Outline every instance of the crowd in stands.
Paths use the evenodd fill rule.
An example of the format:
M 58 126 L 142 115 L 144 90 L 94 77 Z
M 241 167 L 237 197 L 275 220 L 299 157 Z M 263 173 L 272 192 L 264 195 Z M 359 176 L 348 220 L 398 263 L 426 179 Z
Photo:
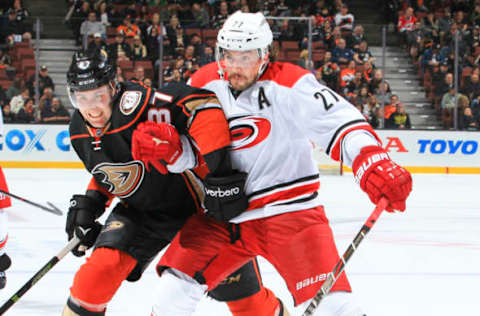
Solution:
M 248 12 L 259 11 L 279 19 L 268 19 L 274 38 L 270 59 L 295 63 L 311 71 L 318 80 L 339 93 L 359 109 L 374 127 L 399 128 L 411 128 L 410 118 L 398 96 L 393 95 L 389 84 L 383 77 L 383 72 L 375 67 L 375 59 L 369 49 L 368 40 L 361 25 L 355 23 L 355 16 L 349 9 L 347 0 L 320 0 L 316 1 L 270 0 L 257 1 L 243 0 L 215 1 L 135 0 L 65 0 L 70 7 L 66 19 L 78 44 L 92 49 L 102 49 L 116 62 L 119 81 L 137 79 L 149 86 L 167 85 L 172 82 L 186 82 L 198 68 L 215 60 L 215 42 L 217 31 L 228 16 L 237 10 Z M 401 43 L 407 50 L 417 66 L 429 98 L 446 128 L 453 126 L 453 106 L 459 105 L 458 125 L 463 129 L 478 129 L 480 117 L 480 85 L 479 81 L 480 45 L 480 1 L 387 0 L 391 13 L 386 15 L 396 24 Z M 45 117 L 54 117 L 61 122 L 63 115 L 53 115 L 56 110 L 55 89 L 46 69 L 40 71 L 39 104 L 33 104 L 33 110 L 29 110 L 30 104 L 36 98 L 32 69 L 15 67 L 17 43 L 31 39 L 31 30 L 23 22 L 28 14 L 20 0 L 12 0 L 11 6 L 3 10 L 0 39 L 5 44 L 0 53 L 0 103 L 9 118 L 45 122 Z M 452 92 L 454 38 L 458 32 L 460 38 L 459 93 Z M 313 19 L 311 60 L 308 49 L 308 25 L 306 20 L 281 19 L 289 16 Z M 15 83 L 10 86 L 1 85 L 5 75 Z M 23 107 L 26 114 L 33 111 L 34 115 L 18 115 Z M 61 114 L 65 108 L 59 104 Z M 18 103 L 12 104 L 13 96 Z
M 480 85 L 479 81 L 480 69 L 480 0 L 469 1 L 463 0 L 425 0 L 405 2 L 399 15 L 397 27 L 401 38 L 401 44 L 408 50 L 413 62 L 416 66 L 426 91 L 427 96 L 443 125 L 447 129 L 453 128 L 456 124 L 459 130 L 480 130 Z M 457 91 L 455 87 L 455 41 L 458 37 L 458 78 Z M 454 111 L 457 107 L 457 122 L 454 121 Z

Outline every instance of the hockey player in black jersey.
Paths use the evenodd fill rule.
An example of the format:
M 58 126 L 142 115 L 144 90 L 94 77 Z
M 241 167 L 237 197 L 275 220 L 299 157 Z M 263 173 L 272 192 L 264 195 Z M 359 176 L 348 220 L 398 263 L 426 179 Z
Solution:
M 222 185 L 239 188 L 240 193 L 226 199 L 205 200 L 213 217 L 233 217 L 244 210 L 245 200 L 243 189 L 245 175 L 231 170 L 227 152 L 231 140 L 227 122 L 216 97 L 212 92 L 183 85 L 172 84 L 158 91 L 144 86 L 139 82 L 117 83 L 114 68 L 103 51 L 89 52 L 80 51 L 74 54 L 67 76 L 69 98 L 76 109 L 69 126 L 71 144 L 87 169 L 93 177 L 85 194 L 72 195 L 65 229 L 70 240 L 76 234 L 83 241 L 72 253 L 81 257 L 89 247 L 94 246 L 94 250 L 75 275 L 68 300 L 63 312 L 63 316 L 104 315 L 108 304 L 123 280 L 136 281 L 154 257 L 168 244 L 190 215 L 201 210 L 202 192 L 193 180 L 195 173 L 185 170 L 197 167 L 202 159 L 208 167 L 208 179 L 220 189 Z M 233 313 L 237 316 L 255 314 L 255 309 L 278 309 L 279 305 L 274 293 L 262 286 L 256 262 L 250 261 L 233 274 L 229 279 L 209 294 L 219 301 L 245 301 L 245 310 Z M 97 220 L 116 196 L 118 200 L 103 226 Z M 148 161 L 134 160 L 136 151 L 144 156 L 145 151 L 151 151 L 152 156 L 158 158 Z M 153 137 L 159 134 L 170 136 L 160 139 Z

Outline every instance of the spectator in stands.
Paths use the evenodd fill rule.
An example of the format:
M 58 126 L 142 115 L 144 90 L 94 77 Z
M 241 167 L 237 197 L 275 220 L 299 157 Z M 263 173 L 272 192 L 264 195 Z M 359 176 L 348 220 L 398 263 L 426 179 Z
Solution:
M 10 101 L 14 96 L 19 95 L 26 86 L 25 80 L 22 78 L 15 78 L 12 85 L 6 89 L 6 92 L 5 92 L 7 100 Z
M 472 75 L 466 78 L 463 89 L 461 89 L 462 93 L 466 95 L 468 98 L 472 100 L 475 96 L 480 95 L 480 84 L 479 75 L 477 74 L 472 74 Z
M 367 83 L 363 77 L 363 75 L 361 71 L 355 71 L 354 74 L 354 78 L 350 81 L 348 83 L 345 88 L 343 92 L 346 95 L 350 93 L 354 95 L 358 95 L 362 87 L 366 85 Z M 368 94 L 368 89 L 367 92 Z
M 386 127 L 388 128 L 399 129 L 410 129 L 411 125 L 410 118 L 408 113 L 406 113 L 405 107 L 402 103 L 398 103 L 395 110 L 386 121 Z
M 474 26 L 480 26 L 480 3 L 476 2 L 474 6 L 474 9 L 471 15 L 471 21 Z
M 389 119 L 392 113 L 393 114 L 396 110 L 398 105 L 401 104 L 397 95 L 393 94 L 390 97 L 390 103 L 384 106 L 384 117 L 385 119 Z
M 47 87 L 43 89 L 43 93 L 41 97 L 40 98 L 38 108 L 41 114 L 44 108 L 46 108 L 50 107 L 54 96 L 53 94 L 53 90 L 49 87 Z
M 434 95 L 434 104 L 436 109 L 438 105 L 439 105 L 444 95 L 447 94 L 450 89 L 453 88 L 453 74 L 451 73 L 445 73 L 445 68 L 446 68 L 445 64 L 442 64 L 442 69 L 433 76 L 434 82 L 434 87 L 433 91 Z M 439 81 L 442 77 L 443 75 L 443 80 Z
M 368 118 L 368 122 L 372 125 L 373 128 L 377 128 L 379 124 L 379 122 L 377 114 L 378 110 L 381 108 L 375 96 L 376 95 L 370 95 L 368 99 L 368 101 L 364 106 L 364 116 L 365 114 Z
M 377 69 L 374 71 L 374 75 L 372 79 L 370 80 L 369 85 L 369 92 L 372 94 L 374 94 L 374 92 L 380 85 L 383 80 L 383 71 L 379 69 Z
M 145 76 L 145 70 L 143 66 L 136 66 L 134 70 L 134 78 L 131 79 L 136 80 L 142 82 L 144 81 L 146 77 Z
M 219 10 L 218 13 L 213 16 L 211 23 L 212 27 L 216 29 L 219 29 L 223 24 L 229 15 L 228 4 L 226 1 L 221 1 L 219 6 Z
M 317 10 L 316 12 L 312 12 L 313 15 L 315 15 L 315 24 L 323 28 L 326 21 L 328 20 L 331 25 L 332 23 L 333 21 L 334 23 L 334 19 L 332 15 L 331 16 L 328 7 L 325 6 L 321 7 L 320 12 L 318 12 L 318 7 L 317 5 Z M 317 1 L 317 4 L 321 3 L 321 1 Z
M 149 28 L 147 31 L 147 35 L 145 41 L 145 47 L 146 45 L 148 55 L 146 56 L 153 62 L 155 62 L 159 57 L 159 50 L 160 42 L 159 44 L 160 36 L 161 36 L 158 32 L 158 28 L 154 27 L 153 28 Z M 164 48 L 166 44 L 164 41 Z
M 76 7 L 71 17 L 70 21 L 76 42 L 77 45 L 80 45 L 81 41 L 80 31 L 82 23 L 86 20 L 89 15 L 90 9 L 90 4 L 87 0 L 83 2 L 75 2 Z
M 146 87 L 152 87 L 152 80 L 149 78 L 145 78 L 143 82 Z
M 110 14 L 108 10 L 108 6 L 106 1 L 102 1 L 98 6 L 98 10 L 97 13 L 100 19 L 100 21 L 105 27 L 109 27 L 111 25 L 110 20 Z
M 451 128 L 453 124 L 453 111 L 458 101 L 458 100 L 461 96 L 459 93 L 455 94 L 455 90 L 454 87 L 451 87 L 448 92 L 443 95 L 440 105 L 442 122 L 443 122 L 444 128 Z
M 34 100 L 31 98 L 27 98 L 22 106 L 16 115 L 15 119 L 15 123 L 35 123 L 36 121 L 35 111 L 34 106 Z
M 348 66 L 340 71 L 340 86 L 342 89 L 342 91 L 346 91 L 344 90 L 350 81 L 352 81 L 355 77 L 356 68 L 355 63 L 352 59 L 348 64 Z
M 39 91 L 40 95 L 41 95 L 46 87 L 50 87 L 53 91 L 56 88 L 52 79 L 49 75 L 48 72 L 48 68 L 45 64 L 40 67 L 39 75 L 38 80 L 39 78 Z M 27 83 L 27 86 L 30 90 L 30 95 L 35 95 L 35 74 L 32 74 Z
M 348 11 L 348 7 L 346 4 L 342 4 L 340 12 L 335 15 L 335 24 L 341 28 L 341 31 L 351 31 L 353 30 L 354 20 L 354 16 L 350 13 Z
M 8 70 L 11 67 L 12 63 L 12 59 L 8 52 L 9 51 L 3 50 L 5 49 L 0 49 L 0 68 Z
M 117 32 L 120 33 L 124 34 L 126 38 L 132 38 L 135 36 L 140 36 L 142 35 L 140 29 L 137 25 L 132 23 L 132 19 L 131 15 L 126 15 L 121 25 L 117 27 Z
M 70 120 L 70 114 L 61 103 L 60 99 L 56 97 L 53 97 L 50 106 L 46 106 L 42 109 L 41 114 L 41 118 L 43 123 L 51 123 L 55 124 L 68 123 Z
M 398 22 L 397 29 L 400 35 L 404 45 L 407 43 L 407 38 L 408 40 L 409 33 L 413 31 L 415 27 L 416 18 L 414 15 L 414 11 L 412 7 L 408 7 L 405 12 L 405 14 L 400 16 Z
M 364 32 L 364 29 L 362 25 L 356 25 L 352 33 L 347 38 L 347 47 L 353 50 L 358 50 L 361 42 L 367 42 Z
M 372 54 L 368 49 L 368 46 L 366 41 L 361 41 L 358 47 L 353 56 L 353 58 L 357 65 L 364 65 L 365 63 L 366 62 L 373 63 L 375 59 Z
M 215 57 L 213 52 L 213 48 L 209 46 L 205 46 L 203 52 L 204 53 L 200 55 L 199 61 L 199 65 L 202 66 L 215 61 Z
M 183 28 L 180 26 L 178 18 L 174 16 L 170 19 L 170 23 L 167 27 L 167 34 L 170 44 L 171 48 L 171 52 L 175 55 L 177 55 L 184 51 L 185 47 L 187 44 L 187 38 L 183 31 Z
M 2 85 L 0 85 L 0 107 L 4 107 L 4 106 L 9 103 L 7 102 L 9 101 L 6 96 L 6 92 Z
M 107 51 L 109 58 L 110 58 L 115 61 L 118 59 L 119 55 L 122 55 L 130 59 L 132 55 L 130 47 L 125 41 L 125 36 L 121 33 L 117 33 L 115 37 L 115 42 L 107 46 Z
M 146 59 L 148 55 L 146 46 L 142 43 L 140 36 L 136 35 L 131 45 L 132 60 L 144 60 Z
M 7 124 L 10 123 L 15 123 L 15 117 L 14 113 L 11 112 L 9 104 L 5 104 L 2 108 L 3 122 Z
M 120 67 L 116 67 L 116 77 L 118 82 L 125 82 L 125 79 L 122 68 Z
M 109 10 L 109 21 L 111 24 L 111 26 L 116 28 L 121 25 L 121 24 L 123 20 L 124 16 L 120 9 L 121 8 L 115 7 L 117 6 L 112 6 Z
M 424 70 L 429 69 L 431 70 L 433 67 L 437 67 L 442 63 L 447 62 L 447 59 L 446 50 L 442 50 L 440 44 L 435 44 L 428 48 L 424 51 L 422 58 L 422 65 Z
M 101 22 L 97 20 L 97 16 L 94 10 L 88 13 L 88 19 L 81 24 L 80 31 L 80 35 L 84 37 L 85 36 L 92 36 L 96 33 L 100 33 L 102 37 L 106 37 L 106 29 L 105 25 Z
M 207 10 L 200 5 L 202 4 L 197 3 L 193 3 L 192 6 L 192 10 L 195 22 L 192 26 L 192 27 L 201 28 L 206 28 L 209 26 L 210 18 Z
M 479 123 L 477 119 L 474 116 L 470 107 L 465 107 L 459 117 L 459 122 L 458 127 L 460 130 L 464 130 L 477 131 L 479 128 Z
M 182 79 L 182 76 L 179 70 L 177 69 L 173 69 L 172 75 L 172 79 L 168 82 L 184 83 L 186 82 Z
M 29 38 L 31 38 L 31 34 L 27 30 L 26 26 L 22 20 L 17 19 L 17 15 L 16 10 L 12 8 L 7 11 L 7 20 L 4 24 L 0 31 L 3 38 L 4 37 L 13 36 L 14 42 L 18 42 L 22 41 L 22 36 L 29 34 Z
M 383 86 L 381 82 L 378 86 L 373 92 L 373 93 L 380 104 L 387 104 L 388 100 L 391 100 L 391 95 L 392 95 L 390 86 L 388 82 L 386 80 L 383 84 Z
M 309 55 L 308 50 L 305 49 L 300 52 L 299 59 L 296 64 L 303 68 L 308 70 L 313 69 L 313 62 L 311 61 L 309 61 Z
M 107 46 L 101 34 L 99 33 L 95 33 L 93 36 L 93 40 L 90 41 L 87 48 L 89 51 L 92 50 L 103 50 L 106 52 L 108 51 Z
M 421 23 L 420 27 L 424 32 L 424 33 L 428 38 L 433 39 L 434 42 L 439 43 L 440 41 L 440 24 L 433 11 L 428 11 L 426 16 L 419 22 Z
M 10 101 L 10 106 L 12 113 L 16 114 L 23 108 L 24 104 L 30 97 L 30 93 L 29 89 L 27 87 L 23 88 L 23 89 L 20 94 L 13 97 Z
M 323 59 L 322 64 L 319 70 L 322 74 L 322 79 L 326 82 L 327 86 L 336 91 L 337 89 L 337 81 L 340 70 L 339 66 L 331 60 L 332 55 L 330 51 L 326 51 Z
M 333 49 L 332 54 L 332 61 L 336 63 L 341 66 L 349 64 L 349 62 L 353 60 L 353 56 L 354 54 L 352 50 L 347 48 L 346 49 L 346 44 L 345 40 L 342 38 L 338 40 L 337 46 Z
M 166 28 L 161 26 L 160 14 L 158 13 L 154 13 L 152 16 L 152 18 L 150 24 L 147 28 L 146 31 L 147 35 L 151 35 L 153 29 L 157 30 L 155 34 L 158 36 L 161 35 L 166 35 Z M 163 38 L 166 39 L 166 36 Z
M 367 104 L 370 97 L 368 90 L 368 86 L 364 84 L 365 85 L 362 85 L 356 94 L 354 101 L 355 104 L 361 104 L 363 109 L 364 109 L 364 113 L 366 116 L 365 110 L 366 109 L 365 105 Z M 349 84 L 350 85 L 352 82 Z

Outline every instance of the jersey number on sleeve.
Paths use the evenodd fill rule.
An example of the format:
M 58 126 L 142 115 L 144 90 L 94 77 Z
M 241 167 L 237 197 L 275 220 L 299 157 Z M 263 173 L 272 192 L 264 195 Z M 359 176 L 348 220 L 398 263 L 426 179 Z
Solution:
M 169 109 L 163 108 L 150 108 L 148 111 L 148 120 L 153 122 L 160 123 L 171 123 L 171 114 Z
M 321 98 L 323 102 L 325 110 L 327 111 L 335 104 L 332 102 L 328 102 L 327 98 L 332 98 L 333 96 L 334 101 L 337 102 L 339 101 L 338 97 L 333 92 L 326 88 L 322 88 L 320 92 L 316 92 L 314 95 L 314 96 L 316 99 L 320 99 Z

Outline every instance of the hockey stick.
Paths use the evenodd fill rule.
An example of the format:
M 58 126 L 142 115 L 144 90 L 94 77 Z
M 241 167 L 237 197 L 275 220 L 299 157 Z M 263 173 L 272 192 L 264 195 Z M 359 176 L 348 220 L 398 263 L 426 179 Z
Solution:
M 59 253 L 52 258 L 30 279 L 11 297 L 0 307 L 0 315 L 2 315 L 14 304 L 29 290 L 47 273 L 67 254 L 78 245 L 82 241 L 76 236 L 73 237 L 63 249 L 61 249 Z M 86 233 L 88 230 L 84 232 Z
M 30 201 L 18 196 L 0 189 L 0 193 L 13 198 L 17 199 L 26 203 L 37 207 L 46 211 L 60 216 L 63 215 L 62 211 L 56 207 L 56 206 L 49 202 L 47 202 L 47 205 L 51 207 L 51 208 L 44 206 L 34 202 Z
M 318 306 L 325 295 L 327 295 L 344 269 L 345 266 L 364 238 L 371 229 L 388 204 L 388 202 L 385 198 L 381 198 L 374 210 L 368 218 L 343 255 L 334 267 L 332 272 L 329 273 L 327 278 L 317 293 L 312 299 L 309 305 L 302 316 L 312 316 Z

